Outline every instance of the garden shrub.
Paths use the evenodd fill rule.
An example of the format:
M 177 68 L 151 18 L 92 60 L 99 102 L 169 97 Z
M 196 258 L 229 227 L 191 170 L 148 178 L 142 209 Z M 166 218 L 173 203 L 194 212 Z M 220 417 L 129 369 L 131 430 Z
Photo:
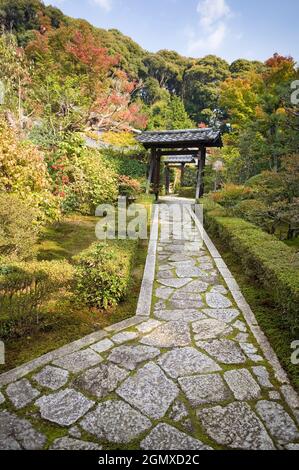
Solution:
M 225 184 L 223 188 L 219 191 L 212 194 L 212 197 L 214 201 L 228 208 L 233 207 L 238 203 L 245 199 L 247 199 L 251 197 L 252 192 L 251 188 L 240 185 L 229 183 L 230 184 Z
M 134 199 L 141 191 L 141 185 L 139 181 L 128 176 L 122 175 L 121 174 L 118 178 L 119 188 L 119 194 L 123 196 L 125 196 L 129 198 L 133 197 Z
M 113 202 L 117 199 L 118 193 L 118 187 L 117 176 L 112 166 L 100 153 L 89 150 L 84 150 L 79 157 L 74 159 L 71 178 L 72 182 L 65 187 L 65 198 L 63 202 L 63 209 L 67 212 L 77 210 L 83 214 L 94 214 L 95 208 L 100 204 Z
M 115 246 L 111 246 L 106 243 L 96 243 L 75 258 L 76 263 L 75 290 L 78 301 L 84 303 L 90 307 L 105 309 L 110 306 L 118 304 L 126 295 L 130 278 L 130 273 L 133 260 L 135 242 L 122 242 L 122 248 Z
M 254 225 L 248 222 L 238 218 L 226 217 L 219 217 L 215 216 L 215 210 L 217 210 L 217 204 L 209 202 L 206 205 L 206 199 L 204 203 L 205 213 L 205 223 L 209 231 L 217 236 L 226 243 L 239 258 L 247 274 L 256 279 L 261 283 L 274 301 L 280 308 L 280 321 L 283 328 L 287 328 L 295 335 L 299 333 L 299 257 L 295 250 L 278 240 L 272 235 L 266 233 Z
M 270 217 L 269 211 L 269 207 L 262 201 L 254 199 L 246 200 L 240 202 L 234 207 L 232 212 L 234 216 L 242 218 L 260 227 L 267 232 L 271 232 L 273 229 L 273 218 Z
M 36 247 L 35 246 L 38 237 L 39 229 L 39 225 L 38 221 L 39 211 L 26 202 L 21 200 L 16 194 L 0 194 L 0 262 L 1 258 L 18 259 L 28 259 L 34 256 Z
M 51 192 L 51 184 L 43 154 L 33 145 L 28 142 L 20 140 L 18 136 L 4 121 L 0 119 L 0 192 L 8 192 L 17 194 L 22 199 L 27 201 L 33 207 L 40 209 L 40 218 L 46 221 L 59 218 L 59 202 Z
M 22 324 L 28 326 L 38 323 L 42 308 L 53 292 L 71 285 L 74 273 L 74 269 L 68 262 L 62 261 L 45 261 L 41 262 L 22 262 L 6 264 L 2 264 L 0 268 L 0 337 L 14 336 Z

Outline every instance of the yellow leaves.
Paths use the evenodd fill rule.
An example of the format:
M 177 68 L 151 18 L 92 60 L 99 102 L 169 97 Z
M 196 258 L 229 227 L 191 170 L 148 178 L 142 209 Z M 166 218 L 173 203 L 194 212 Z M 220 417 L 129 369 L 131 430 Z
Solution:
M 282 108 L 279 108 L 277 109 L 275 114 L 279 116 L 284 116 L 288 113 L 286 113 L 286 109 L 281 107 Z

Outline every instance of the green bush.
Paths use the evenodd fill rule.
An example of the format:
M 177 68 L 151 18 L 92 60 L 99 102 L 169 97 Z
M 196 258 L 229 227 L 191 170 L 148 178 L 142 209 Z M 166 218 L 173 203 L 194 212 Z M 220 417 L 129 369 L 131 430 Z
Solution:
M 39 211 L 26 202 L 21 200 L 16 194 L 8 194 L 2 193 L 0 196 L 0 258 L 11 259 L 27 259 L 31 257 L 35 254 L 35 245 L 37 240 L 39 229 L 39 225 L 37 221 L 39 215 Z
M 42 312 L 42 308 L 53 292 L 69 286 L 73 280 L 74 269 L 68 262 L 60 261 L 27 262 L 23 262 L 7 264 L 0 266 L 0 337 L 14 336 L 16 331 L 19 331 L 21 326 L 29 326 L 39 321 L 39 317 Z
M 233 215 L 244 219 L 260 227 L 268 233 L 272 231 L 273 221 L 269 214 L 269 207 L 262 201 L 254 199 L 240 201 L 233 209 Z
M 229 208 L 233 207 L 241 201 L 247 199 L 251 197 L 252 192 L 251 188 L 240 185 L 232 184 L 234 183 L 228 183 L 230 184 L 225 184 L 223 188 L 219 191 L 212 194 L 213 200 L 218 203 L 225 207 Z
M 118 187 L 117 176 L 111 164 L 99 153 L 85 149 L 80 156 L 75 158 L 71 177 L 72 181 L 65 189 L 65 199 L 63 203 L 63 208 L 65 212 L 76 211 L 89 215 L 94 213 L 96 207 L 100 204 L 113 202 L 117 199 L 118 191 Z
M 132 242 L 122 242 L 122 249 L 116 246 L 112 247 L 105 243 L 95 243 L 88 249 L 75 258 L 76 263 L 75 288 L 76 295 L 79 302 L 83 302 L 90 307 L 100 308 L 101 309 L 118 304 L 126 295 L 129 282 L 134 250 Z
M 204 205 L 205 209 L 205 223 L 209 231 L 215 234 L 229 246 L 238 256 L 247 274 L 256 279 L 262 284 L 274 301 L 280 307 L 280 321 L 283 328 L 287 328 L 295 335 L 299 333 L 299 257 L 296 251 L 274 237 L 264 232 L 253 224 L 237 218 L 215 216 L 218 205 L 210 202 Z

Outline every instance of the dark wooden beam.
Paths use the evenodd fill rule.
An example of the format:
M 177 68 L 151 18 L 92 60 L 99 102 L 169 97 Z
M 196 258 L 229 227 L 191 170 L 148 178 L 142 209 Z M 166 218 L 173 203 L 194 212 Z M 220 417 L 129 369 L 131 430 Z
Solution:
M 183 156 L 188 155 L 193 156 L 197 156 L 198 154 L 199 149 L 193 150 L 195 149 L 191 150 L 186 148 L 187 149 L 179 150 L 161 150 L 161 156 Z
M 166 195 L 169 195 L 170 193 L 170 170 L 168 165 L 165 165 L 165 185 Z
M 151 150 L 150 162 L 148 179 L 146 189 L 146 194 L 149 194 L 150 192 L 151 185 L 153 180 L 154 172 L 156 161 L 156 150 L 154 149 Z
M 201 181 L 200 192 L 199 197 L 203 197 L 204 193 L 204 178 L 205 174 L 206 156 L 206 148 L 205 148 L 201 150 L 200 166 L 201 174 Z
M 161 159 L 161 155 L 159 150 L 157 151 L 156 152 L 156 162 L 155 169 L 154 188 L 154 192 L 156 197 L 156 201 L 160 200 L 159 199 L 160 180 L 160 173 Z
M 200 179 L 201 177 L 201 169 L 200 171 L 201 164 L 201 160 L 200 155 L 197 156 L 199 156 L 198 160 L 197 173 L 197 180 L 196 187 L 195 198 L 196 200 L 199 199 L 201 183 Z
M 185 165 L 183 162 L 181 165 L 181 169 L 180 182 L 182 188 L 184 181 Z
M 184 149 L 193 148 L 202 148 L 203 146 L 210 147 L 223 147 L 223 142 L 219 139 L 213 141 L 180 141 L 166 142 L 160 141 L 162 142 L 142 143 L 142 145 L 147 149 L 153 148 L 160 149 L 175 149 L 180 148 Z

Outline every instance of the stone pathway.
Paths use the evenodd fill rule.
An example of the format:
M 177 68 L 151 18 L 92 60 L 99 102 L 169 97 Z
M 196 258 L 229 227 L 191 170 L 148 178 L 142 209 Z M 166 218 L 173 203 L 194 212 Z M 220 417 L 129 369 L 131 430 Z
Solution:
M 219 254 L 205 233 L 203 246 L 198 222 L 187 231 L 187 239 L 161 238 L 156 242 L 158 208 L 156 213 L 138 309 L 135 317 L 100 331 L 0 376 L 0 449 L 80 449 L 84 450 L 115 449 L 179 450 L 232 449 L 299 449 L 298 421 L 299 417 L 298 397 L 290 385 L 273 352 L 258 327 L 255 318 Z M 172 233 L 172 217 L 160 210 L 160 227 L 169 227 Z

